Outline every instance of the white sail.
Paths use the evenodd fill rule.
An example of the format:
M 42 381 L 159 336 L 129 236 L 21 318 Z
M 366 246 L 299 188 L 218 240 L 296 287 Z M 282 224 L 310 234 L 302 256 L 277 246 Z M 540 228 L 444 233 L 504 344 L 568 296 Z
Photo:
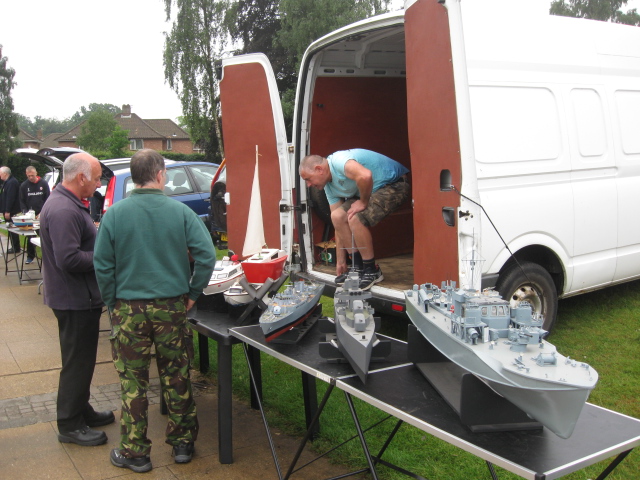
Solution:
M 243 258 L 259 252 L 266 243 L 265 238 L 262 212 L 258 162 L 258 147 L 256 144 L 256 160 L 255 169 L 252 187 L 246 234 L 242 254 Z

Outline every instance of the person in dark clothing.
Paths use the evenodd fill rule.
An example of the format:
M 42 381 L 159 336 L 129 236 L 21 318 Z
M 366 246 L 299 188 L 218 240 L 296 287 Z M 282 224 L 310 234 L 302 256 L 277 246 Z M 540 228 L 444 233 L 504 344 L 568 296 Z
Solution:
M 27 179 L 20 185 L 19 198 L 22 212 L 25 213 L 30 210 L 34 210 L 35 214 L 39 215 L 45 202 L 49 198 L 50 191 L 48 183 L 38 176 L 36 168 L 32 166 L 27 166 L 26 171 Z M 27 257 L 26 264 L 32 263 L 35 257 L 36 251 L 35 245 L 28 241 L 27 246 Z
M 3 208 L 2 208 L 5 221 L 11 222 L 11 216 L 21 214 L 19 196 L 19 182 L 12 176 L 10 168 L 6 166 L 2 166 L 0 169 L 0 179 L 4 180 L 3 199 Z M 13 233 L 9 233 L 9 237 L 11 241 L 11 245 L 7 248 L 7 253 L 10 254 L 15 252 L 16 254 L 21 251 L 19 234 Z
M 102 173 L 99 161 L 89 154 L 83 152 L 68 156 L 63 166 L 63 182 L 54 189 L 44 206 L 40 215 L 40 228 L 42 255 L 43 291 L 44 303 L 52 309 L 58 321 L 62 363 L 58 388 L 57 409 L 58 440 L 63 443 L 75 443 L 83 446 L 100 445 L 108 442 L 105 432 L 91 428 L 112 423 L 115 419 L 113 411 L 96 412 L 89 403 L 91 382 L 96 361 L 99 331 L 99 322 L 104 304 L 98 286 L 93 265 L 94 244 L 97 232 L 89 213 L 87 198 L 92 196 L 99 185 Z

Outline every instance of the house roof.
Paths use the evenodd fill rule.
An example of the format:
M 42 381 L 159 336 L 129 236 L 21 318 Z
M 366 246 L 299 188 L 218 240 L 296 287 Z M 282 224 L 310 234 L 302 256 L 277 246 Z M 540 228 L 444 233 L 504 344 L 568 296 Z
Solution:
M 58 138 L 63 134 L 59 133 L 51 133 L 42 139 L 41 144 L 41 148 L 54 148 L 59 146 L 58 142 Z
M 30 134 L 24 130 L 20 128 L 17 136 L 15 137 L 23 143 L 27 142 L 30 143 L 40 143 L 40 140 Z
M 134 113 L 127 115 L 123 113 L 115 114 L 114 118 L 123 130 L 128 130 L 128 139 L 189 139 L 189 135 L 173 121 L 169 119 L 158 119 L 144 120 Z M 56 139 L 59 141 L 75 142 L 82 132 L 82 127 L 86 121 L 75 126 L 70 130 Z

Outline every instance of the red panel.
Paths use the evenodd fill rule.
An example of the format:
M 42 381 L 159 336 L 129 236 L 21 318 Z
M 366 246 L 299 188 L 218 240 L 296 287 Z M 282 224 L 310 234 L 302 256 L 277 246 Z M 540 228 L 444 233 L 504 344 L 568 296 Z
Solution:
M 443 206 L 459 207 L 459 198 L 454 192 L 439 192 L 439 173 L 445 168 L 451 172 L 453 182 L 459 185 L 461 164 L 450 38 L 447 11 L 437 0 L 419 0 L 405 12 L 405 33 L 407 68 L 407 93 L 409 136 L 414 205 L 414 280 L 419 283 L 428 282 L 438 283 L 444 280 L 458 280 L 457 228 L 445 226 L 441 213 Z
M 312 105 L 311 134 L 310 145 L 311 153 L 326 156 L 338 150 L 354 148 L 365 148 L 382 153 L 410 168 L 410 160 L 407 135 L 407 116 L 406 83 L 404 78 L 366 77 L 320 77 L 316 80 Z M 407 203 L 372 229 L 376 258 L 382 258 L 405 253 L 410 253 L 413 249 L 413 237 L 411 203 Z M 322 241 L 323 223 L 314 221 L 314 244 Z
M 281 189 L 279 160 L 277 155 L 275 131 L 271 104 L 265 71 L 261 65 L 256 63 L 225 66 L 223 79 L 220 84 L 223 136 L 227 169 L 227 190 L 230 194 L 230 203 L 227 208 L 228 240 L 229 248 L 240 254 L 244 243 L 249 207 L 251 186 L 255 168 L 256 144 L 259 149 L 259 170 L 263 220 L 267 245 L 271 248 L 280 248 L 280 231 L 279 202 L 282 196 Z

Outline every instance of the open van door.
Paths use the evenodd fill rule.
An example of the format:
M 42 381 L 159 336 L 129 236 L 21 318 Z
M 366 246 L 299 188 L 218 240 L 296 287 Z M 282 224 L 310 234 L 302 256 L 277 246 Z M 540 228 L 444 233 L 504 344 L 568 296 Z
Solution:
M 458 222 L 458 210 L 460 206 L 460 198 L 455 192 L 441 188 L 441 178 L 461 189 L 461 162 L 460 139 L 452 58 L 451 35 L 447 8 L 436 0 L 405 2 L 405 30 L 408 133 L 411 156 L 412 191 L 414 206 L 414 282 L 419 283 L 432 282 L 437 284 L 445 280 L 459 281 Z M 447 226 L 443 218 L 443 209 L 448 209 L 456 226 Z
M 227 213 L 228 247 L 238 253 L 242 252 L 247 226 L 251 193 L 256 161 L 256 147 L 258 158 L 262 212 L 266 244 L 270 248 L 281 248 L 291 255 L 293 217 L 291 184 L 284 121 L 274 73 L 265 54 L 248 54 L 221 60 L 220 96 L 222 116 L 222 125 L 227 172 L 227 191 L 229 198 Z

